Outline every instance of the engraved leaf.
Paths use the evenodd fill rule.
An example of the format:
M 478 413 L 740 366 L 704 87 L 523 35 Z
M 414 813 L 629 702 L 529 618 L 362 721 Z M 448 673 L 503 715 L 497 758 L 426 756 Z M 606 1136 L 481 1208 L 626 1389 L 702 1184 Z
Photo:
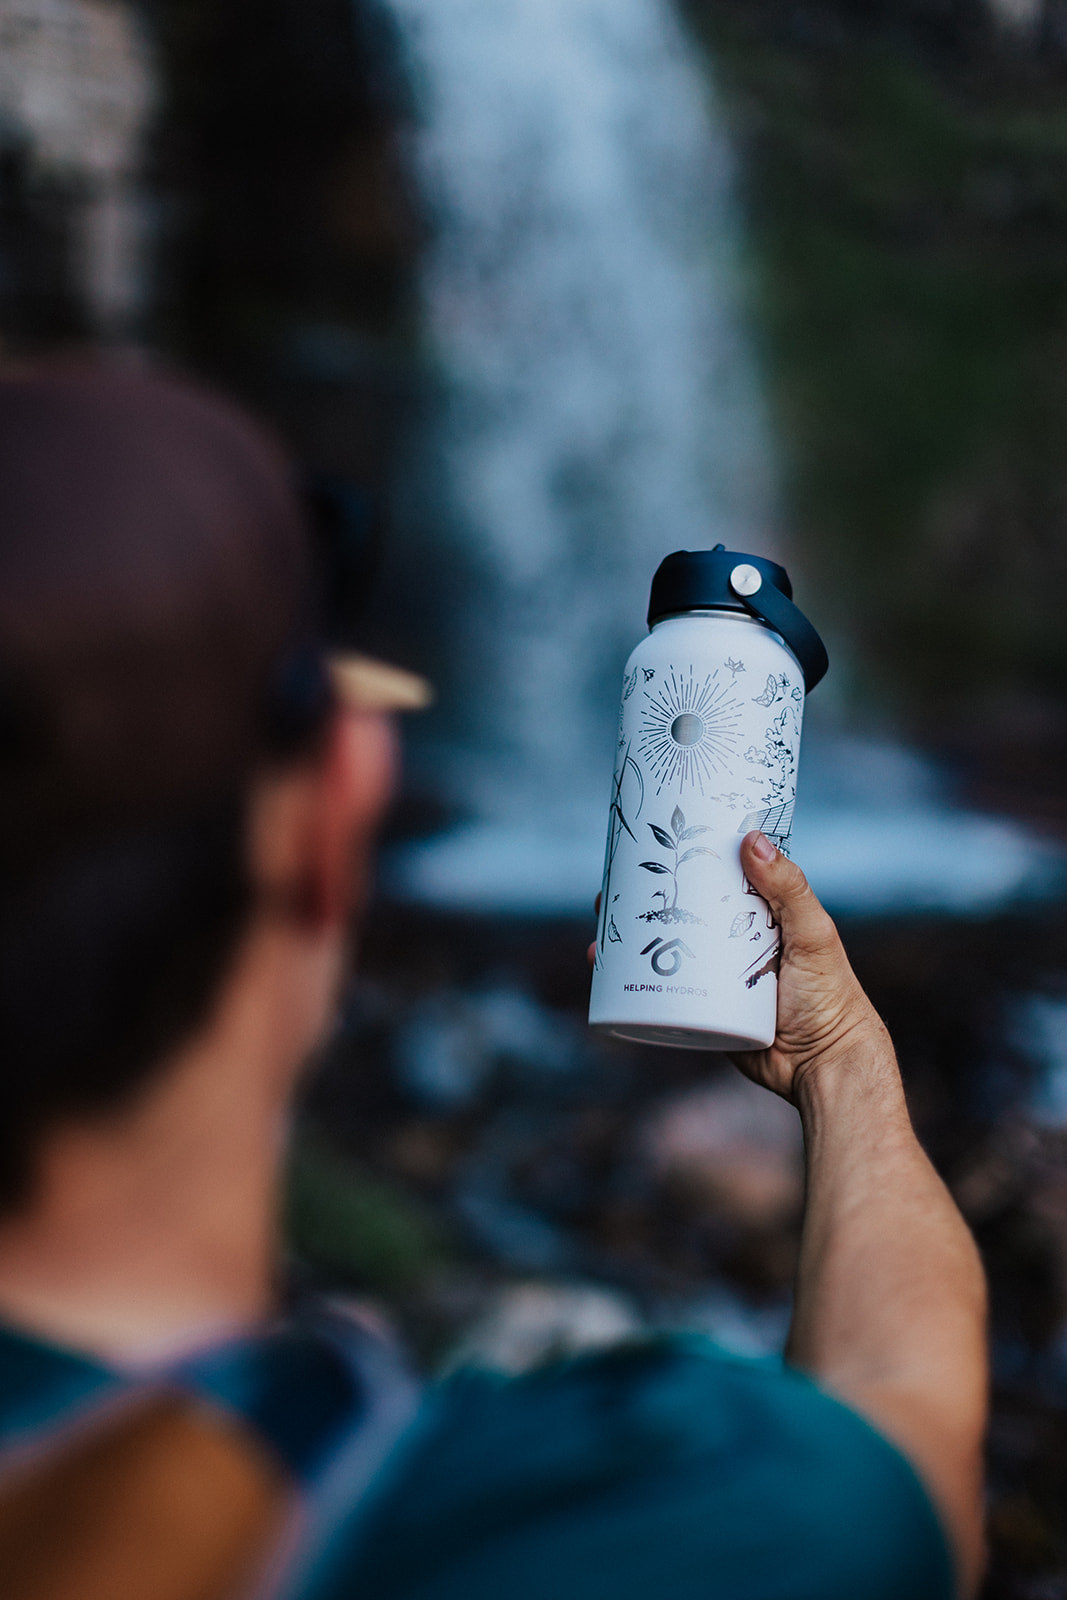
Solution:
M 720 859 L 718 853 L 706 847 L 693 847 L 686 851 L 679 859 L 679 865 L 688 860 L 696 856 L 703 855 L 711 856 Z
M 669 875 L 669 869 L 663 865 L 657 862 L 646 861 L 639 864 L 644 869 L 657 874 Z
M 648 825 L 659 843 L 670 850 L 675 848 L 674 841 L 668 833 L 663 829 L 654 824 L 650 823 Z
M 685 828 L 685 817 L 679 806 L 676 806 L 671 818 L 671 826 L 676 836 L 680 836 Z
M 683 830 L 679 836 L 679 842 L 684 841 L 710 830 L 709 826 L 701 825 L 693 825 Z
M 636 842 L 636 837 L 626 820 L 619 805 L 616 802 L 611 808 L 616 814 L 621 825 L 630 836 Z

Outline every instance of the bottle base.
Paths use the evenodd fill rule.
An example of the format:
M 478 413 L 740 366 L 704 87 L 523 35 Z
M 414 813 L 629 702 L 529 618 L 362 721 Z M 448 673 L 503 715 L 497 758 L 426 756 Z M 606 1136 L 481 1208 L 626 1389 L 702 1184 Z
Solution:
M 694 1028 L 623 1022 L 618 1023 L 600 1022 L 590 1024 L 594 1032 L 634 1042 L 652 1044 L 673 1048 L 719 1052 L 732 1052 L 765 1049 L 771 1040 Z

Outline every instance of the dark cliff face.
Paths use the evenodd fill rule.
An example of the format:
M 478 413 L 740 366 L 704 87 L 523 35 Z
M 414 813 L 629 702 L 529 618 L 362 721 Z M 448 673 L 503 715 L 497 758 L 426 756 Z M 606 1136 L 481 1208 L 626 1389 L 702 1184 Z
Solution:
M 9 60 L 46 79 L 52 104 L 66 104 L 63 118 L 25 111 L 10 74 L 0 88 L 0 336 L 6 349 L 28 354 L 71 345 L 147 345 L 225 384 L 275 421 L 303 461 L 338 474 L 381 503 L 390 466 L 390 444 L 409 393 L 413 272 L 422 230 L 399 150 L 407 99 L 385 15 L 369 0 L 236 0 L 222 7 L 203 0 L 129 0 L 102 23 L 100 10 L 69 0 L 67 7 L 18 24 L 0 11 L 0 41 Z
M 156 143 L 158 184 L 184 201 L 187 225 L 180 231 L 178 257 L 185 268 L 173 298 L 191 341 L 233 340 L 231 317 L 259 301 L 286 317 L 336 316 L 386 332 L 403 310 L 406 270 L 418 236 L 395 140 L 406 101 L 391 38 L 380 12 L 341 0 L 241 0 L 222 8 L 190 0 L 178 7 L 150 3 L 145 8 L 154 26 L 165 84 L 165 105 Z
M 302 454 L 333 470 L 376 483 L 382 474 L 411 335 L 413 266 L 421 231 L 399 149 L 407 102 L 389 30 L 377 7 L 335 0 L 243 0 L 221 7 L 194 0 L 176 6 L 148 0 L 145 10 L 158 43 L 165 99 L 153 150 L 153 183 L 173 219 L 165 235 L 154 333 L 161 343 L 219 377 L 275 416 Z
M 151 342 L 234 391 L 279 428 L 302 467 L 327 476 L 338 486 L 350 521 L 346 533 L 379 550 L 391 550 L 391 505 L 399 455 L 420 386 L 415 273 L 425 227 L 403 155 L 413 110 L 388 14 L 375 0 L 237 0 L 222 7 L 205 0 L 144 0 L 143 10 L 158 50 L 162 105 L 149 155 L 149 183 L 160 204 Z M 364 644 L 425 667 L 401 616 L 377 618 L 378 608 L 362 618 Z

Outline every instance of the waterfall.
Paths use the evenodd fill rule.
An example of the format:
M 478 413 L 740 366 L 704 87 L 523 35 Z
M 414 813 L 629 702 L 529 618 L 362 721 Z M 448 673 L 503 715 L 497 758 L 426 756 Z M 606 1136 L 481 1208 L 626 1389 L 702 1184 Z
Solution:
M 412 891 L 434 898 L 514 899 L 518 872 L 536 895 L 590 896 L 597 881 L 621 665 L 641 633 L 651 574 L 666 552 L 724 541 L 729 547 L 767 549 L 775 479 L 759 388 L 735 303 L 737 241 L 730 156 L 707 77 L 663 0 L 390 0 L 421 114 L 412 163 L 430 212 L 431 235 L 422 276 L 423 319 L 437 378 L 418 475 L 435 517 L 435 537 L 453 540 L 464 582 L 449 595 L 452 670 L 431 756 L 435 784 L 476 819 L 463 836 L 408 856 L 400 871 Z
M 776 471 L 762 399 L 737 300 L 739 242 L 731 158 L 708 75 L 666 0 L 386 0 L 420 112 L 411 161 L 431 223 L 422 272 L 422 317 L 434 378 L 399 520 L 407 523 L 406 590 L 423 585 L 423 610 L 445 642 L 442 706 L 413 737 L 416 774 L 465 819 L 439 838 L 401 848 L 386 866 L 388 892 L 457 910 L 585 912 L 599 883 L 621 665 L 641 634 L 651 575 L 665 553 L 717 543 L 775 556 Z M 836 910 L 980 910 L 1061 889 L 1064 859 L 1011 824 L 961 813 L 938 775 L 893 744 L 838 735 L 822 744 L 808 736 L 794 841 L 798 855 Z

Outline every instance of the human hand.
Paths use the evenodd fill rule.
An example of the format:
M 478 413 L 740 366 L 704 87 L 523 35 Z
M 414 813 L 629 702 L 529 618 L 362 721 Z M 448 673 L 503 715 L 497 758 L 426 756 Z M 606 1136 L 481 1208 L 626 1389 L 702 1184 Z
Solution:
M 801 869 L 759 832 L 750 832 L 741 843 L 741 866 L 750 884 L 764 897 L 781 929 L 782 951 L 778 990 L 777 1032 L 773 1043 L 765 1050 L 737 1053 L 731 1057 L 746 1076 L 796 1104 L 801 1087 L 815 1074 L 851 1057 L 875 1066 L 894 1057 L 886 1030 L 851 969 L 834 924 L 811 889 Z
M 768 1049 L 733 1054 L 731 1058 L 748 1078 L 795 1103 L 802 1084 L 809 1081 L 816 1068 L 830 1069 L 852 1054 L 872 1067 L 888 1063 L 896 1081 L 895 1057 L 887 1031 L 852 971 L 835 926 L 810 887 L 801 869 L 760 833 L 752 831 L 741 843 L 741 865 L 750 884 L 765 898 L 781 930 L 782 944 L 776 1037 Z M 594 965 L 596 941 L 588 946 L 588 964 Z M 594 908 L 599 916 L 600 894 Z

